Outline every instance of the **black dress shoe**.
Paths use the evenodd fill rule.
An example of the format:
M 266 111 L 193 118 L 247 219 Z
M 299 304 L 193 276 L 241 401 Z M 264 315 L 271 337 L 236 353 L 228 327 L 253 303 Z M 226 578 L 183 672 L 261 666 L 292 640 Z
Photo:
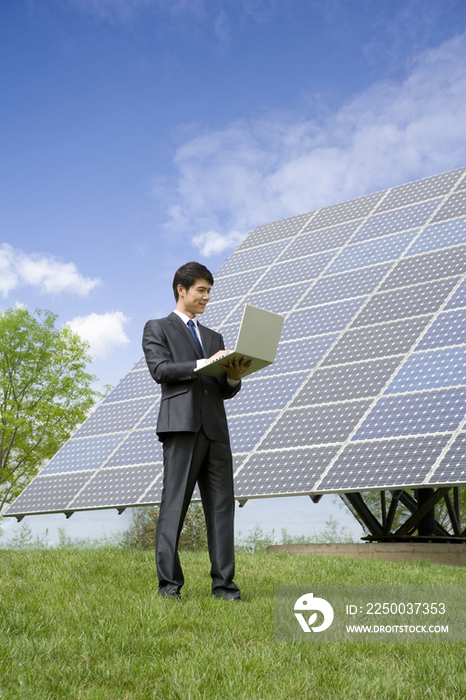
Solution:
M 169 592 L 159 589 L 158 593 L 159 597 L 165 598 L 176 599 L 181 599 L 181 595 L 179 591 L 171 592 Z
M 242 599 L 238 593 L 230 593 L 225 592 L 221 593 L 212 593 L 213 597 L 237 602 L 242 603 Z

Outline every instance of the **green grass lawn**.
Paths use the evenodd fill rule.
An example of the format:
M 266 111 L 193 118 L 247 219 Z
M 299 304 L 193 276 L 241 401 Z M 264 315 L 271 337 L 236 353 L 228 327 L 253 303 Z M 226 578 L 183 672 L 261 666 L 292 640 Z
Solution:
M 418 562 L 397 564 L 377 561 L 290 555 L 238 554 L 236 583 L 241 587 L 244 601 L 242 605 L 211 598 L 208 558 L 206 553 L 184 553 L 182 557 L 187 582 L 180 601 L 158 599 L 153 554 L 149 552 L 109 548 L 36 551 L 0 550 L 0 699 L 101 700 L 190 699 L 207 698 L 251 700 L 273 698 L 402 700 L 427 698 L 466 699 L 465 643 L 277 643 L 274 639 L 273 584 L 466 584 L 465 569 Z

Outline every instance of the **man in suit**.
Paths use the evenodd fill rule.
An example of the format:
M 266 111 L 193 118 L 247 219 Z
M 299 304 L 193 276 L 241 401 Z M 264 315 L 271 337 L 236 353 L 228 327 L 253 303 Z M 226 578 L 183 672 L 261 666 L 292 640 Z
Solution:
M 160 595 L 164 597 L 179 597 L 184 578 L 177 550 L 181 530 L 196 482 L 199 486 L 205 515 L 210 558 L 213 596 L 240 601 L 240 592 L 233 580 L 235 566 L 234 557 L 234 502 L 232 460 L 227 423 L 223 401 L 236 395 L 241 387 L 241 377 L 250 364 L 243 359 L 223 365 L 226 375 L 220 379 L 198 374 L 194 370 L 210 359 L 221 356 L 225 350 L 222 336 L 198 323 L 197 316 L 204 312 L 214 280 L 208 269 L 199 263 L 191 262 L 178 269 L 172 282 L 177 307 L 168 317 L 147 322 L 143 336 L 143 348 L 148 366 L 154 380 L 161 384 L 162 394 L 156 432 L 163 443 L 164 465 L 163 489 L 156 535 L 156 560 Z

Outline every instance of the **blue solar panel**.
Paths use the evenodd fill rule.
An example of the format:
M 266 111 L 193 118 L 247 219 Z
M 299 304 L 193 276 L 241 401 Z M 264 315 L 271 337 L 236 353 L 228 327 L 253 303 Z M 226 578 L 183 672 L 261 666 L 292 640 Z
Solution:
M 415 352 L 405 361 L 384 393 L 399 393 L 466 384 L 466 347 L 456 347 L 428 352 Z
M 428 252 L 449 246 L 466 243 L 466 217 L 426 227 L 406 255 L 414 255 L 420 253 Z
M 286 320 L 275 363 L 246 379 L 239 395 L 226 402 L 234 462 L 236 494 L 238 498 L 412 487 L 466 482 L 466 167 L 256 228 L 216 273 L 212 300 L 200 322 L 223 333 L 226 347 L 234 347 L 245 302 L 286 315 Z M 8 515 L 156 503 L 160 500 L 162 485 L 162 448 L 155 435 L 160 393 L 142 358 L 9 508 Z
M 41 475 L 46 475 L 54 473 L 64 473 L 72 471 L 94 470 L 100 467 L 108 458 L 115 449 L 126 437 L 126 433 L 120 433 L 116 434 L 78 439 L 71 439 L 66 444 L 52 459 L 42 471 Z
M 415 233 L 414 230 L 406 233 L 379 238 L 368 242 L 352 245 L 342 251 L 331 266 L 327 269 L 325 274 L 331 274 L 393 260 L 399 257 L 414 237 Z
M 363 303 L 364 298 L 358 298 L 347 301 L 338 302 L 308 309 L 296 311 L 290 314 L 285 322 L 283 329 L 283 340 L 330 333 L 344 329 L 353 317 L 355 313 Z
M 442 390 L 380 398 L 352 439 L 358 440 L 429 433 L 436 433 L 456 430 L 464 419 L 466 402 L 466 387 L 458 389 Z
M 445 307 L 445 310 L 466 306 L 466 280 L 464 280 L 457 288 L 451 299 Z
M 324 277 L 320 278 L 310 289 L 300 302 L 298 308 L 312 306 L 353 297 L 358 297 L 362 295 L 368 295 L 374 291 L 389 269 L 389 265 L 385 264 L 380 264 L 375 266 L 365 268 L 363 275 L 360 269 Z
M 270 264 L 277 258 L 283 248 L 283 242 L 264 245 L 244 251 L 239 251 L 233 254 L 222 267 L 222 276 L 240 273 L 246 270 L 257 268 L 261 268 Z
M 357 228 L 360 222 L 355 221 L 348 223 L 319 230 L 313 230 L 310 234 L 305 231 L 290 243 L 286 248 L 280 258 L 282 262 L 294 258 L 329 250 L 335 250 L 339 248 L 349 240 Z
M 162 461 L 162 448 L 154 429 L 140 431 L 134 432 L 125 439 L 107 461 L 106 466 L 110 467 L 151 463 Z
M 258 436 L 262 436 L 275 420 L 279 414 L 279 410 L 253 414 L 252 415 L 232 416 L 229 420 L 229 428 L 231 445 L 233 453 L 239 453 L 248 452 L 253 449 L 258 441 Z
M 288 284 L 277 289 L 264 291 L 247 296 L 244 302 L 238 310 L 238 315 L 234 317 L 239 321 L 242 316 L 242 312 L 245 304 L 249 304 L 263 309 L 282 314 L 292 309 L 301 297 L 303 292 L 302 282 L 292 284 Z
M 327 265 L 335 253 L 329 252 L 320 254 L 309 256 L 274 265 L 258 282 L 254 288 L 254 291 L 258 291 L 277 287 L 279 281 L 281 286 L 288 283 L 292 283 L 298 280 L 306 281 L 317 277 Z
M 246 383 L 235 401 L 226 402 L 227 413 L 229 416 L 241 414 L 249 414 L 262 411 L 268 411 L 283 408 L 288 402 L 307 376 L 309 372 L 297 372 L 292 374 L 264 377 L 259 374 Z
M 376 215 L 370 217 L 366 223 L 361 226 L 352 241 L 354 243 L 371 239 L 405 230 L 417 228 L 425 223 L 432 213 L 437 207 L 442 199 L 435 199 L 424 203 L 405 207 L 398 210 Z
M 430 479 L 431 483 L 435 484 L 450 483 L 454 483 L 464 484 L 466 481 L 466 433 L 462 432 L 456 438 Z
M 273 364 L 261 370 L 261 377 L 272 375 L 279 373 L 290 372 L 290 367 L 297 367 L 298 371 L 302 369 L 312 370 L 320 361 L 338 336 L 334 333 L 329 335 L 293 340 L 289 342 L 284 341 L 280 343 L 275 360 Z
M 431 280 L 466 274 L 466 246 L 459 246 L 454 248 L 449 248 L 424 254 L 402 259 L 397 263 L 385 281 L 381 284 L 381 289 L 391 289 L 409 284 L 416 284 Z
M 112 469 L 103 469 L 96 473 L 70 504 L 70 509 L 89 508 L 103 508 L 113 506 L 124 505 L 129 501 L 136 501 L 140 496 L 151 484 L 154 480 L 154 469 L 152 464 L 147 467 Z M 119 502 L 123 495 L 123 500 Z
M 466 309 L 460 309 L 456 311 L 447 311 L 439 315 L 420 342 L 416 349 L 419 350 L 437 347 L 462 344 L 466 343 Z
M 145 397 L 147 396 L 154 397 L 159 393 L 159 389 L 155 384 L 146 366 L 143 370 L 138 371 L 134 370 L 124 377 L 104 401 L 105 405 L 113 402 Z
M 406 287 L 374 294 L 371 299 L 351 326 L 360 326 L 380 323 L 412 316 L 434 313 L 446 299 L 458 282 L 458 276 L 445 280 L 425 283 L 411 287 Z
M 432 220 L 433 223 L 446 220 L 446 219 L 455 218 L 466 215 L 466 191 L 452 193 L 446 200 Z
M 363 443 L 350 443 L 334 462 L 316 487 L 323 492 L 395 488 L 402 485 L 419 486 L 423 484 L 448 442 L 448 435 L 422 437 L 410 437 L 393 440 L 368 441 Z

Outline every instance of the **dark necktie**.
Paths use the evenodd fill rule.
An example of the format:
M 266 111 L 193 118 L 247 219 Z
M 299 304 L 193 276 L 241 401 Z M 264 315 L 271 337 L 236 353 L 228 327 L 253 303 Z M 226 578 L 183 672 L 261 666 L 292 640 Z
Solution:
M 193 338 L 199 351 L 201 358 L 205 357 L 202 347 L 197 335 L 195 328 L 194 323 L 192 319 L 190 319 L 187 324 Z

